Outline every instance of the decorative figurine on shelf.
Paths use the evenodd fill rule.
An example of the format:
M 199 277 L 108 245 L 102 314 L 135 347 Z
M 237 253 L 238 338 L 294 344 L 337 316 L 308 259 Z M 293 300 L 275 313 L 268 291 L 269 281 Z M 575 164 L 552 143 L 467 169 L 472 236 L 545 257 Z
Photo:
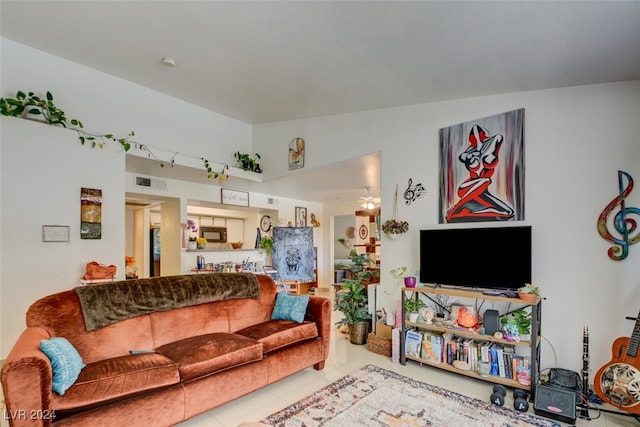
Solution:
M 431 324 L 433 323 L 433 319 L 435 316 L 435 312 L 433 309 L 427 308 L 422 308 L 420 312 L 425 324 Z

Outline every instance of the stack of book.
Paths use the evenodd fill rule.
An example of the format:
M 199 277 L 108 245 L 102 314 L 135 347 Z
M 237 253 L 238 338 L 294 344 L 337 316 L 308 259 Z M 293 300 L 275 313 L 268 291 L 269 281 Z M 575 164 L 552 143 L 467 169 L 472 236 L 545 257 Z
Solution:
M 421 332 L 408 329 L 405 340 L 405 355 L 433 364 L 445 363 L 451 365 L 456 361 L 463 361 L 467 363 L 472 371 L 478 371 L 478 361 L 485 361 L 495 367 L 492 371 L 492 375 L 515 380 L 524 385 L 530 385 L 530 362 L 529 357 L 516 355 L 514 346 L 500 344 L 495 342 L 475 341 L 471 338 L 467 338 L 430 331 Z

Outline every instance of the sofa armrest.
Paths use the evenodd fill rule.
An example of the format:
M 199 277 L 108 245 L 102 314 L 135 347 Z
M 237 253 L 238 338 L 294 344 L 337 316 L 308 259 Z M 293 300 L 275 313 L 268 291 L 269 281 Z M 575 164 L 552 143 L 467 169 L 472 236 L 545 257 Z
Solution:
M 50 338 L 49 333 L 44 329 L 37 327 L 28 327 L 21 335 L 5 360 L 0 374 L 6 407 L 3 417 L 8 418 L 11 426 L 50 426 L 55 416 L 51 409 L 52 397 L 52 367 L 49 359 L 39 348 L 41 340 Z
M 331 318 L 332 315 L 331 302 L 328 298 L 316 296 L 310 296 L 305 320 L 314 321 L 317 325 L 318 333 L 324 342 L 324 360 L 328 359 L 329 353 L 330 336 L 332 327 Z

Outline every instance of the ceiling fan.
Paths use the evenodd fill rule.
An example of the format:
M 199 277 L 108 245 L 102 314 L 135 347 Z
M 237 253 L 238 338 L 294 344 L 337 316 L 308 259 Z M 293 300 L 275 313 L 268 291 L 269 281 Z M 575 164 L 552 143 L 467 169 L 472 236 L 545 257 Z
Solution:
M 375 203 L 380 203 L 380 198 L 377 198 L 372 195 L 369 187 L 364 188 L 367 192 L 366 196 L 361 196 L 360 199 L 363 202 L 361 206 L 364 209 L 368 209 L 370 210 L 375 208 L 376 207 Z

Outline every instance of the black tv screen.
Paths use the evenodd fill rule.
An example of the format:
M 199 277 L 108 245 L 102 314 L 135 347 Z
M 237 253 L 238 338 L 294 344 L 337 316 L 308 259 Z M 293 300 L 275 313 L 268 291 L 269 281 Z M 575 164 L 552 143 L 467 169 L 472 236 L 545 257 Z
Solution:
M 442 285 L 489 289 L 517 289 L 531 282 L 531 226 L 507 226 L 503 227 L 440 229 L 420 230 L 420 282 L 431 285 Z

